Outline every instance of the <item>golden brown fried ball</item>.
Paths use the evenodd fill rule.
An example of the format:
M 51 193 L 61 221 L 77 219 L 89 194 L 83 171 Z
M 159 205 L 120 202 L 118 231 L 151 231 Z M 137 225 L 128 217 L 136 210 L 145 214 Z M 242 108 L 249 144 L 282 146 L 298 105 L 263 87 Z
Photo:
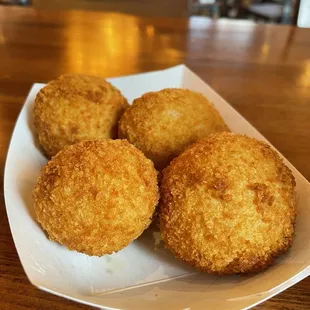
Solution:
M 54 155 L 65 146 L 84 140 L 117 138 L 117 124 L 120 117 L 128 105 L 127 101 L 115 87 L 102 78 L 91 76 L 70 74 L 60 76 L 59 78 L 48 83 L 38 94 L 35 100 L 34 109 L 34 123 L 40 143 L 45 153 L 50 157 Z
M 211 273 L 224 274 L 243 273 L 260 271 L 270 265 L 274 258 L 283 252 L 287 251 L 292 243 L 296 213 L 295 181 L 291 172 L 285 165 L 277 153 L 267 144 L 245 136 L 228 133 L 221 133 L 212 135 L 195 143 L 177 158 L 173 160 L 169 167 L 165 169 L 161 187 L 161 200 L 159 208 L 160 225 L 163 239 L 167 247 L 178 257 L 199 269 Z
M 96 141 L 85 141 L 66 147 L 50 160 L 43 169 L 40 177 L 33 191 L 34 207 L 37 219 L 52 240 L 56 241 L 71 249 L 90 255 L 100 256 L 121 250 L 140 235 L 150 224 L 158 199 L 157 174 L 152 162 L 145 157 L 142 152 L 124 140 L 98 140 Z
M 156 92 L 150 92 L 135 100 L 132 105 L 123 115 L 119 123 L 119 137 L 124 138 L 141 150 L 149 158 L 154 161 L 155 167 L 159 170 L 167 166 L 172 159 L 178 155 L 189 145 L 199 139 L 207 136 L 210 134 L 229 130 L 227 126 L 215 108 L 203 95 L 196 92 L 184 89 L 169 88 Z

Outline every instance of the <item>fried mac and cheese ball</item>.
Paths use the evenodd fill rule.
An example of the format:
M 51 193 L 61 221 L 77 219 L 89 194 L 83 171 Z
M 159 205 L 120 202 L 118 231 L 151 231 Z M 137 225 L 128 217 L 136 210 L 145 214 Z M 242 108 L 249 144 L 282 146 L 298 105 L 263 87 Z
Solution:
M 119 124 L 119 137 L 126 139 L 138 148 L 149 158 L 154 162 L 156 168 L 159 170 L 167 166 L 172 159 L 177 156 L 189 145 L 199 139 L 207 136 L 210 134 L 229 130 L 218 112 L 210 102 L 203 95 L 196 92 L 184 89 L 168 88 L 157 92 L 150 92 L 145 94 L 141 97 L 134 100 L 133 104 L 126 111 L 121 118 Z
M 82 252 L 89 255 L 100 256 L 121 250 L 139 236 L 150 224 L 158 199 L 157 173 L 152 162 L 144 156 L 142 152 L 124 140 L 98 140 L 94 141 L 84 141 L 64 148 L 45 165 L 33 191 L 34 207 L 37 219 L 52 241 L 56 241 L 72 250 Z
M 161 188 L 161 201 L 159 207 L 159 214 L 162 237 L 167 247 L 178 257 L 202 271 L 220 274 L 226 274 L 256 272 L 266 268 L 280 254 L 288 250 L 293 240 L 294 228 L 296 213 L 295 180 L 291 172 L 285 165 L 279 155 L 267 144 L 242 135 L 227 133 L 221 133 L 212 135 L 193 144 L 177 158 L 164 170 Z
M 33 113 L 34 115 L 34 123 L 39 141 L 45 153 L 50 157 L 54 155 L 64 147 L 84 140 L 117 138 L 117 124 L 120 117 L 128 105 L 127 101 L 117 89 L 105 80 L 103 78 L 91 76 L 70 74 L 60 76 L 59 78 L 48 83 L 44 88 L 40 90 L 35 100 Z

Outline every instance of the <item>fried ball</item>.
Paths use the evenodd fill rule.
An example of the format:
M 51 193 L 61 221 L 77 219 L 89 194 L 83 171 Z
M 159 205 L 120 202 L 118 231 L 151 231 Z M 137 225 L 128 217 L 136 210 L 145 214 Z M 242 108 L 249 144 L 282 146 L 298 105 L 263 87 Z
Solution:
M 293 175 L 276 152 L 267 144 L 245 136 L 228 133 L 221 133 L 212 135 L 195 143 L 177 158 L 173 160 L 169 167 L 165 169 L 161 187 L 161 200 L 159 208 L 160 225 L 163 239 L 166 245 L 176 256 L 202 271 L 219 274 L 226 274 L 256 272 L 266 268 L 281 253 L 287 251 L 292 243 L 296 213 L 295 182 Z
M 64 147 L 84 140 L 117 138 L 117 124 L 121 115 L 128 106 L 127 101 L 116 88 L 102 78 L 90 76 L 69 74 L 60 76 L 59 78 L 50 82 L 40 91 L 36 97 L 33 110 L 35 127 L 39 141 L 45 153 L 50 157 L 54 155 Z
M 139 236 L 150 224 L 158 199 L 157 173 L 152 162 L 145 157 L 143 153 L 125 140 L 98 140 L 94 141 L 84 141 L 64 148 L 45 165 L 33 191 L 34 207 L 37 219 L 52 241 L 56 241 L 72 250 L 82 252 L 89 255 L 100 256 L 121 250 Z
M 171 88 L 155 92 L 150 92 L 135 100 L 132 105 L 123 115 L 119 123 L 119 137 L 124 138 L 141 150 L 149 158 L 154 162 L 156 168 L 160 170 L 168 165 L 171 160 L 178 155 L 189 145 L 199 139 L 207 136 L 210 134 L 229 130 L 227 126 L 215 108 L 203 95 L 196 92 L 184 89 L 175 89 Z

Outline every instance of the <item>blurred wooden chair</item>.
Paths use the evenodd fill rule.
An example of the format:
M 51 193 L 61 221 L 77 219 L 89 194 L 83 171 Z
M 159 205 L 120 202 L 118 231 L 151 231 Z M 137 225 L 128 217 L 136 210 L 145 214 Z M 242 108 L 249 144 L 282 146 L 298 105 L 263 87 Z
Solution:
M 252 16 L 257 20 L 264 20 L 268 22 L 273 22 L 287 24 L 292 24 L 296 23 L 295 19 L 296 10 L 298 10 L 298 2 L 300 1 L 294 0 L 246 0 L 236 0 L 239 14 L 240 15 Z
M 265 1 L 261 0 L 263 1 L 257 1 L 257 3 L 253 3 L 247 8 L 248 12 L 256 17 L 263 19 L 270 22 L 280 22 L 282 18 L 283 12 L 283 7 L 282 3 L 279 3 L 282 1 Z

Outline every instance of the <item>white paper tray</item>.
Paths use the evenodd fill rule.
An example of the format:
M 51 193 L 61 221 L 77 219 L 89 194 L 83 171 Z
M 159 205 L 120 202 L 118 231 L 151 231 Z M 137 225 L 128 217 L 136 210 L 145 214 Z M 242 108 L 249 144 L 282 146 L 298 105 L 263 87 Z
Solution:
M 290 163 L 286 162 L 294 174 L 297 184 L 297 195 L 299 214 L 296 226 L 296 236 L 292 249 L 278 260 L 276 265 L 262 273 L 250 276 L 228 276 L 220 277 L 199 273 L 176 259 L 162 247 L 156 250 L 154 248 L 155 243 L 152 231 L 145 232 L 141 237 L 119 253 L 98 258 L 71 251 L 56 243 L 49 241 L 35 220 L 31 192 L 42 167 L 47 161 L 35 143 L 32 125 L 32 107 L 35 96 L 43 84 L 34 84 L 16 123 L 7 158 L 4 181 L 4 189 L 7 212 L 15 244 L 24 269 L 31 283 L 43 290 L 87 304 L 102 307 L 106 309 L 189 309 L 237 309 L 251 307 L 277 294 L 310 274 L 310 227 L 309 223 L 310 213 L 310 187 L 308 182 Z M 262 135 L 258 132 L 224 100 L 183 64 L 166 70 L 110 79 L 113 84 L 120 89 L 130 102 L 144 93 L 168 87 L 181 87 L 198 91 L 206 95 L 215 105 L 232 131 L 245 134 L 263 140 Z

